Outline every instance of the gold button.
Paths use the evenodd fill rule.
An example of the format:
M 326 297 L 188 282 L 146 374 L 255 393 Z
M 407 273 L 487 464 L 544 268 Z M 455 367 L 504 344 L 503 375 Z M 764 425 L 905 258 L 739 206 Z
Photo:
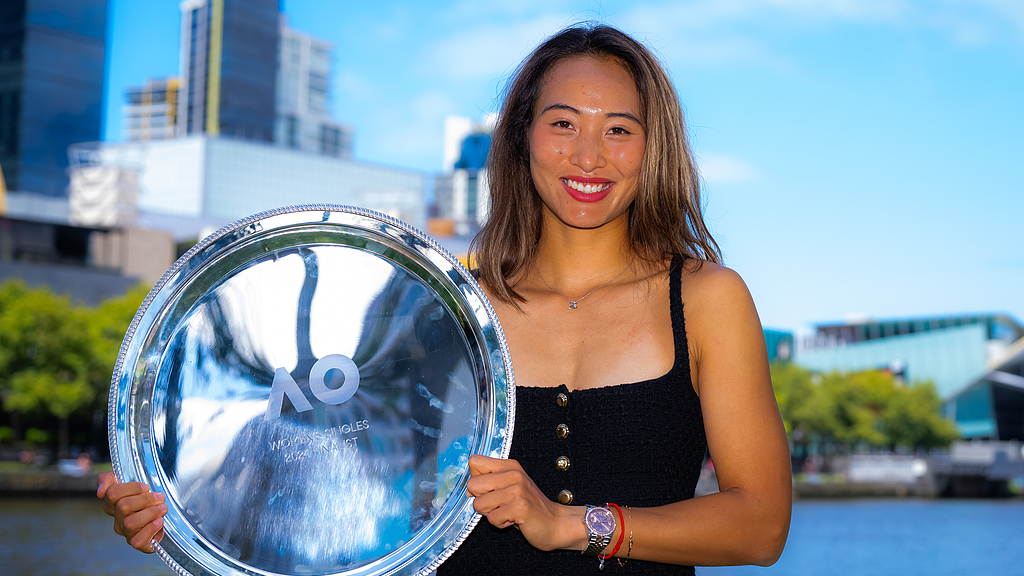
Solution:
M 573 501 L 574 497 L 573 493 L 568 490 L 563 489 L 558 493 L 557 498 L 558 502 L 563 505 L 570 505 Z
M 565 471 L 569 469 L 570 465 L 570 461 L 568 457 L 564 456 L 559 456 L 556 460 L 556 468 L 561 471 Z
M 568 398 L 566 394 L 561 392 L 556 395 L 555 400 L 558 407 L 564 408 L 568 405 Z
M 569 429 L 566 424 L 562 423 L 556 427 L 556 436 L 560 439 L 566 439 L 569 434 Z

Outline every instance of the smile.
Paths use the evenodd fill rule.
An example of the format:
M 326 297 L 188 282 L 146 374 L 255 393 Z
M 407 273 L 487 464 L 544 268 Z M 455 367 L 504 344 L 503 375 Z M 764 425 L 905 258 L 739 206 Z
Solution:
M 608 189 L 611 185 L 611 183 L 605 183 L 585 184 L 574 181 L 567 178 L 562 178 L 562 180 L 566 185 L 575 190 L 587 194 L 594 194 Z

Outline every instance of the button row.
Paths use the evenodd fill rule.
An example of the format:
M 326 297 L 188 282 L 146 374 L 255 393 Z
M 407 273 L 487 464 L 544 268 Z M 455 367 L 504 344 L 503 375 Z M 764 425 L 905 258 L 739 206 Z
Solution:
M 563 489 L 558 493 L 557 498 L 558 502 L 563 505 L 568 505 L 572 504 L 574 497 L 573 493 L 567 489 Z M 571 465 L 570 459 L 566 456 L 559 456 L 556 460 L 555 465 L 556 469 L 563 472 L 568 470 Z M 557 438 L 563 440 L 567 438 L 569 434 L 569 427 L 564 423 L 560 423 L 556 428 L 555 433 Z M 568 405 L 568 397 L 565 393 L 559 392 L 555 397 L 555 404 L 560 408 L 566 408 Z

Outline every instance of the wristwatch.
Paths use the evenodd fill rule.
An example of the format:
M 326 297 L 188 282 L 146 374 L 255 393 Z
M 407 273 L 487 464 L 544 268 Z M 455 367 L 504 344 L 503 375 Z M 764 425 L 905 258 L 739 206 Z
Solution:
M 610 508 L 588 505 L 584 520 L 589 536 L 589 543 L 587 548 L 581 553 L 590 556 L 595 556 L 599 554 L 607 547 L 616 528 L 616 522 L 615 517 Z

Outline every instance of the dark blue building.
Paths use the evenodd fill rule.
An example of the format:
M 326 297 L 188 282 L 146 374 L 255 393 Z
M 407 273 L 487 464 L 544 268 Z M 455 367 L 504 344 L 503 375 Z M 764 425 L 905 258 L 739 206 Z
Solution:
M 464 169 L 473 172 L 479 171 L 485 168 L 491 140 L 491 133 L 471 133 L 463 140 L 460 157 L 454 166 L 455 169 Z
M 3 0 L 0 4 L 0 162 L 8 189 L 40 193 L 51 196 L 65 196 L 68 184 L 68 146 L 74 143 L 100 140 L 101 133 L 107 0 Z
M 184 134 L 203 133 L 270 142 L 274 137 L 277 61 L 280 39 L 279 0 L 187 0 L 181 3 L 183 41 L 180 97 L 183 105 L 179 108 L 178 129 Z

